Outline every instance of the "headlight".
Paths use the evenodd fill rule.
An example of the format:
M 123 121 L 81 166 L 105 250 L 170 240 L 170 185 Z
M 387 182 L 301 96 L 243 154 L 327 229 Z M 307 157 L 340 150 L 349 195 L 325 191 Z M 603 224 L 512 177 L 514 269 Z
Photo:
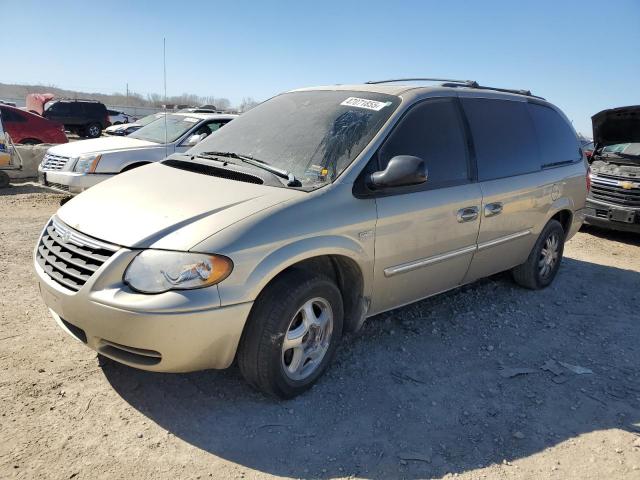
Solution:
M 156 250 L 144 250 L 135 257 L 126 269 L 123 281 L 133 289 L 142 293 L 160 293 L 172 290 L 192 289 L 204 287 L 216 284 L 227 278 L 233 268 L 233 262 L 226 257 L 216 255 Z
M 74 172 L 89 173 L 93 173 L 95 170 L 101 158 L 101 154 L 91 154 L 87 155 L 83 155 L 79 156 L 74 167 Z

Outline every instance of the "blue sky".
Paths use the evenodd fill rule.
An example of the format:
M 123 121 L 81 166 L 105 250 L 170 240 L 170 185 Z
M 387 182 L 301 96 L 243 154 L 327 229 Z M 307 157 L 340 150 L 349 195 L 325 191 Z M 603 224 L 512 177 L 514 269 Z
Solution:
M 560 106 L 581 132 L 590 133 L 590 115 L 604 108 L 640 103 L 640 0 L 576 1 L 562 0 L 458 2 L 434 1 L 242 1 L 205 1 L 179 2 L 157 1 L 98 2 L 0 0 L 4 64 L 0 69 L 0 83 L 38 83 L 85 91 L 124 92 L 127 81 L 131 90 L 141 93 L 162 92 L 162 37 L 167 39 L 168 94 L 192 93 L 226 97 L 236 104 L 246 95 L 262 100 L 286 89 L 308 85 L 358 82 L 389 77 L 426 76 L 472 79 L 488 85 L 515 88 L 527 88 Z

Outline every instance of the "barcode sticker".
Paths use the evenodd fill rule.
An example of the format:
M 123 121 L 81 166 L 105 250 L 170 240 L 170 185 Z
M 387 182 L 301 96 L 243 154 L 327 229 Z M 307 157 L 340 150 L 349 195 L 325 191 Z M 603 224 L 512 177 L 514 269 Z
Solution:
M 362 108 L 375 111 L 379 111 L 390 103 L 387 102 L 382 102 L 371 100 L 355 97 L 349 97 L 341 103 L 341 105 Z

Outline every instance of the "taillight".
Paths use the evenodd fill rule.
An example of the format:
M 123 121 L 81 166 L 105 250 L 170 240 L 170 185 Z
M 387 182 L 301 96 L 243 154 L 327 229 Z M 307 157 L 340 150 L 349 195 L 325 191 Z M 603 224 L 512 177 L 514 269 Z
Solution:
M 588 167 L 586 177 L 586 181 L 587 193 L 589 193 L 591 188 L 591 171 L 590 167 Z

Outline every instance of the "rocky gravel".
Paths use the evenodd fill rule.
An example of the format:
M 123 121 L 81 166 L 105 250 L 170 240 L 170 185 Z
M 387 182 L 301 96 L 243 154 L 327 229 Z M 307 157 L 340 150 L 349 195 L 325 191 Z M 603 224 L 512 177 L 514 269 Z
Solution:
M 360 334 L 345 340 L 331 370 L 311 391 L 289 402 L 271 400 L 248 388 L 236 368 L 187 374 L 154 374 L 103 361 L 56 326 L 41 302 L 31 263 L 32 250 L 42 227 L 63 197 L 23 183 L 0 192 L 0 478 L 45 479 L 171 479 L 356 478 L 371 479 L 416 478 L 511 479 L 640 479 L 640 237 L 586 228 L 567 244 L 562 267 L 554 284 L 544 291 L 527 291 L 516 286 L 505 273 L 368 320 Z

